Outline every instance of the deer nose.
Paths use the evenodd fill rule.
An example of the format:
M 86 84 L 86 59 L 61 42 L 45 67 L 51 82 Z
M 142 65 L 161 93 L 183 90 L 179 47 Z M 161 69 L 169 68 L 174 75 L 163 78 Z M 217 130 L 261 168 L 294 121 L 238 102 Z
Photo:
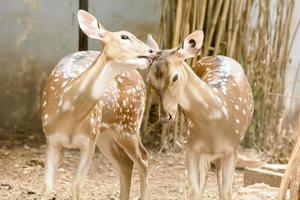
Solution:
M 161 117 L 160 120 L 164 123 L 170 123 L 173 119 L 172 120 L 172 115 L 169 113 L 161 113 Z

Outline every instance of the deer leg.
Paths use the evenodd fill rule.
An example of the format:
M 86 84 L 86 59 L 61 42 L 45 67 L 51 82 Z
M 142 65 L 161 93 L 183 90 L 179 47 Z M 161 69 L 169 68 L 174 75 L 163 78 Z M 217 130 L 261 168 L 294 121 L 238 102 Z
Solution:
M 140 200 L 146 200 L 147 198 L 148 175 L 148 154 L 145 154 L 145 152 L 141 152 L 141 149 L 143 149 L 143 147 L 141 144 L 139 139 L 134 135 L 130 136 L 124 136 L 126 137 L 121 136 L 117 136 L 116 140 L 117 142 L 123 149 L 129 157 L 133 160 L 134 164 L 136 164 L 140 178 Z
M 217 179 L 219 191 L 219 198 L 222 199 L 221 195 L 222 189 L 222 171 L 221 164 L 221 160 L 220 158 L 216 160 L 216 169 Z
M 139 140 L 139 150 L 141 158 L 141 159 L 139 162 L 139 168 L 140 184 L 140 190 L 141 192 L 140 199 L 147 199 L 147 195 L 148 179 L 148 175 L 149 171 L 148 166 L 149 157 L 148 152 L 143 145 L 140 139 Z
M 210 168 L 210 159 L 209 155 L 204 154 L 200 154 L 199 159 L 199 186 L 200 196 L 202 196 L 207 182 Z
M 133 166 L 133 162 L 127 155 L 124 151 L 114 140 L 111 134 L 111 130 L 107 129 L 109 130 L 102 131 L 101 129 L 101 137 L 98 137 L 97 142 L 97 146 L 108 160 L 109 160 L 118 172 L 120 177 L 120 200 L 129 200 L 130 196 L 130 192 L 132 176 Z
M 231 200 L 232 198 L 232 187 L 235 169 L 237 159 L 237 155 L 236 152 L 234 152 L 224 156 L 222 159 L 222 188 L 221 192 L 222 200 Z
M 187 149 L 186 156 L 187 171 L 188 173 L 189 184 L 191 187 L 191 192 L 189 195 L 189 199 L 191 200 L 195 200 L 200 199 L 199 182 L 198 180 L 199 176 L 199 172 L 198 167 L 199 161 L 198 157 L 194 151 L 192 150 Z
M 46 166 L 46 170 L 44 184 L 44 190 L 42 199 L 53 198 L 48 196 L 52 195 L 50 194 L 53 192 L 55 179 L 57 166 L 58 164 L 61 151 L 61 145 L 57 142 L 50 139 L 47 139 L 47 149 Z
M 80 149 L 80 157 L 79 166 L 73 182 L 72 189 L 72 194 L 73 200 L 79 200 L 80 198 L 81 187 L 85 177 L 86 177 L 87 174 L 93 157 L 95 149 L 95 139 L 92 139 L 90 138 L 87 143 L 89 144 L 84 144 Z

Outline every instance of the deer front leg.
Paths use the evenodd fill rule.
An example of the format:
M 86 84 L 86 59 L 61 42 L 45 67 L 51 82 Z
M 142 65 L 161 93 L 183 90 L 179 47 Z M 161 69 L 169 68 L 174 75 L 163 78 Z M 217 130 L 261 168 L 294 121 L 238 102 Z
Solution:
M 218 158 L 216 162 L 216 170 L 217 178 L 219 193 L 219 199 L 222 199 L 221 195 L 222 189 L 222 170 L 221 165 L 222 167 L 221 162 L 221 158 Z
M 147 198 L 148 177 L 148 155 L 147 151 L 143 148 L 143 146 L 140 141 L 137 137 L 136 135 L 132 135 L 128 136 L 116 136 L 116 140 L 117 142 L 131 159 L 137 167 L 140 178 L 140 200 L 146 200 Z
M 52 191 L 53 193 L 55 179 L 57 166 L 58 164 L 61 151 L 61 145 L 56 141 L 49 139 L 47 139 L 47 149 L 46 166 L 46 170 L 44 182 L 44 190 L 42 198 L 43 199 L 53 198 L 49 196 L 52 195 Z
M 93 157 L 95 149 L 95 139 L 90 138 L 88 142 L 88 144 L 82 146 L 82 148 L 80 148 L 80 157 L 79 166 L 73 182 L 72 189 L 72 196 L 73 200 L 78 200 L 80 199 L 81 187 L 85 177 L 86 177 L 87 174 Z
M 199 154 L 199 190 L 202 196 L 204 191 L 207 182 L 210 169 L 210 156 L 205 154 Z
M 198 167 L 199 161 L 198 163 L 198 158 L 197 153 L 190 149 L 187 149 L 186 156 L 187 171 L 188 173 L 189 184 L 191 188 L 191 191 L 189 195 L 189 200 L 196 200 L 200 199 L 199 180 L 198 182 L 199 176 L 199 172 Z
M 231 200 L 232 198 L 232 187 L 234 176 L 235 168 L 237 159 L 237 155 L 236 152 L 232 152 L 232 153 L 225 155 L 222 159 L 221 167 L 222 169 L 222 183 L 221 194 L 222 200 Z
M 130 196 L 130 192 L 132 176 L 133 166 L 133 162 L 124 151 L 114 140 L 111 134 L 112 130 L 108 129 L 104 131 L 101 130 L 101 137 L 98 137 L 97 142 L 97 146 L 108 160 L 109 160 L 118 172 L 120 177 L 120 200 L 129 200 Z

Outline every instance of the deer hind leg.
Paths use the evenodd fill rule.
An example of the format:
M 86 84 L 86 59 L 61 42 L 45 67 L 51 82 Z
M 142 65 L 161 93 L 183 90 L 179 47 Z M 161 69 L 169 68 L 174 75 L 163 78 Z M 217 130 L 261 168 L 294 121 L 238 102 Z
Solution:
M 116 136 L 116 141 L 122 148 L 131 159 L 137 167 L 140 178 L 140 200 L 146 200 L 147 198 L 148 177 L 148 154 L 147 152 L 141 143 L 140 139 L 139 139 L 137 134 L 129 136 L 119 136 L 121 135 Z
M 44 183 L 44 190 L 42 198 L 43 199 L 53 198 L 49 196 L 51 196 L 54 188 L 54 184 L 55 180 L 57 166 L 58 164 L 61 151 L 61 147 L 62 148 L 58 141 L 54 140 L 51 138 L 47 138 L 47 151 L 45 176 Z
M 118 172 L 120 177 L 120 200 L 129 200 L 130 196 L 130 192 L 132 176 L 133 166 L 133 162 L 127 155 L 124 151 L 114 140 L 112 136 L 112 130 L 108 129 L 104 131 L 101 130 L 101 135 L 97 140 L 97 146 L 108 160 L 109 160 Z
M 92 160 L 94 154 L 95 148 L 95 138 L 86 138 L 81 142 L 83 143 L 80 148 L 80 159 L 79 164 L 75 177 L 73 181 L 72 190 L 72 196 L 73 200 L 78 200 L 80 199 L 81 187 L 85 177 L 86 177 Z
M 186 156 L 187 171 L 188 173 L 189 184 L 191 188 L 191 191 L 189 195 L 189 199 L 192 200 L 196 200 L 200 199 L 199 183 L 198 178 L 199 180 L 199 172 L 198 168 L 199 162 L 199 158 L 196 153 L 195 151 L 187 149 Z
M 237 159 L 237 155 L 236 152 L 232 152 L 232 153 L 226 155 L 222 157 L 222 161 L 221 165 L 222 171 L 222 186 L 221 191 L 222 200 L 231 200 L 232 198 L 232 187 L 234 176 L 235 168 Z
M 140 167 L 138 168 L 140 179 L 140 190 L 141 196 L 140 194 L 140 199 L 147 199 L 147 193 L 148 181 L 149 165 L 148 167 L 149 156 L 148 152 L 144 146 L 139 137 L 138 142 L 139 140 L 139 146 L 138 144 L 140 154 L 141 156 L 141 160 L 138 162 L 142 164 L 137 165 Z

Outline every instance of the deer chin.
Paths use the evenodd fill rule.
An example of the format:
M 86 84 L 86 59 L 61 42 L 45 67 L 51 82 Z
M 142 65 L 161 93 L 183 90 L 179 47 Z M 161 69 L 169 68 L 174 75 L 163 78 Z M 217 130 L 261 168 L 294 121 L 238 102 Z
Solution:
M 144 64 L 143 67 L 140 69 L 144 69 L 150 66 L 153 62 L 154 59 L 152 57 L 148 56 L 138 56 L 138 59 L 136 60 L 140 60 L 138 62 L 146 63 L 146 67 L 145 66 Z
M 131 59 L 127 60 L 124 64 L 124 62 L 122 63 L 118 63 L 118 66 L 123 70 L 121 71 L 125 70 L 124 71 L 132 69 L 132 70 L 137 69 L 147 69 L 145 68 L 149 67 L 150 63 L 146 58 L 138 58 L 134 59 Z

